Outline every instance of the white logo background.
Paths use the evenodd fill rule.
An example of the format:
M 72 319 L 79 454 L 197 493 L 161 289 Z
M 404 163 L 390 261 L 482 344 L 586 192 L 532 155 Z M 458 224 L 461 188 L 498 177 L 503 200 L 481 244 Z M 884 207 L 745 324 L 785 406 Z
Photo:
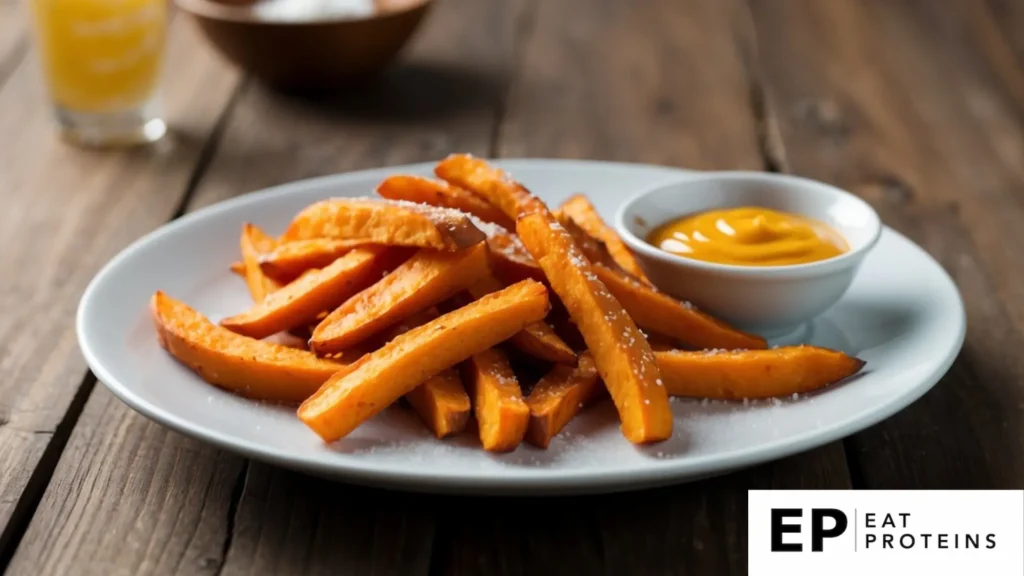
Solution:
M 748 575 L 823 576 L 859 575 L 878 576 L 889 574 L 939 576 L 947 575 L 991 576 L 1024 576 L 1024 491 L 750 491 L 748 497 Z M 838 537 L 824 539 L 822 552 L 811 552 L 811 516 L 813 508 L 831 508 L 843 511 L 849 520 L 846 531 Z M 799 526 L 800 533 L 783 533 L 782 542 L 803 544 L 802 552 L 772 552 L 771 512 L 773 508 L 802 508 L 802 517 L 784 519 L 785 524 Z M 979 549 L 966 548 L 966 534 L 979 535 Z M 913 547 L 907 550 L 899 543 L 902 534 L 913 534 Z M 893 534 L 892 547 L 883 548 L 884 534 Z M 890 514 L 896 526 L 883 526 L 886 514 Z M 946 534 L 946 549 L 939 548 L 939 534 Z M 993 535 L 995 548 L 987 549 L 989 533 Z M 831 519 L 824 519 L 824 529 L 835 526 Z M 873 528 L 868 528 L 868 514 L 873 514 Z M 877 538 L 868 545 L 868 533 Z M 908 514 L 904 529 L 901 514 Z M 924 534 L 930 534 L 926 549 Z M 959 548 L 953 549 L 958 537 Z

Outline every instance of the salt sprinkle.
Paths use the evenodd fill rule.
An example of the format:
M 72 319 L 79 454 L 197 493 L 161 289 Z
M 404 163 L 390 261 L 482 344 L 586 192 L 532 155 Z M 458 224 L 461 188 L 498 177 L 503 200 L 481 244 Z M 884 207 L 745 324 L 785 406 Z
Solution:
M 434 219 L 452 221 L 460 221 L 464 219 L 468 219 L 470 215 L 457 209 L 445 207 L 435 206 L 403 200 L 398 200 L 384 199 L 386 203 L 416 211 L 429 217 Z
M 511 233 L 505 228 L 495 223 L 487 222 L 472 214 L 465 214 L 473 224 L 476 227 L 489 238 L 492 238 L 496 236 L 506 235 L 511 236 Z M 514 237 L 517 242 L 519 237 Z
M 443 207 L 403 200 L 398 200 L 367 196 L 359 196 L 357 197 L 336 197 L 321 201 L 325 203 L 358 203 L 362 202 L 376 204 L 385 204 L 412 210 L 424 215 L 433 220 L 442 221 L 449 224 L 460 222 L 472 216 L 455 208 Z
M 569 253 L 569 257 L 570 263 L 574 266 L 581 268 L 586 268 L 589 264 L 589 263 L 582 254 L 574 250 Z

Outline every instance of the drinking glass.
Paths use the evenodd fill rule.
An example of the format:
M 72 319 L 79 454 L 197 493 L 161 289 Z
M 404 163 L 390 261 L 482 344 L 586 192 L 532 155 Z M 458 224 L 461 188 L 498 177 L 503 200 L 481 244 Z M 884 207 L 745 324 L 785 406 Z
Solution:
M 32 8 L 35 34 L 45 78 L 57 121 L 63 136 L 72 142 L 93 146 L 126 145 L 153 142 L 165 134 L 166 126 L 161 117 L 158 91 L 165 47 L 167 0 L 29 0 Z

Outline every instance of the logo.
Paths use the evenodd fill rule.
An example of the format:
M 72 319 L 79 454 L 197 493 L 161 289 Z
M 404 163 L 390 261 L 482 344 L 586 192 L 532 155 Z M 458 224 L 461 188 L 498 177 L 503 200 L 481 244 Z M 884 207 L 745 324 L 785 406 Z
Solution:
M 1024 491 L 750 491 L 748 495 L 748 553 L 749 573 L 753 576 L 784 573 L 788 576 L 901 573 L 910 571 L 937 576 L 948 574 L 1024 575 Z
M 835 538 L 846 532 L 848 521 L 846 514 L 840 510 L 832 508 L 819 509 L 815 508 L 810 511 L 811 521 L 810 533 L 811 537 L 811 551 L 822 552 L 825 538 Z M 772 508 L 771 513 L 771 551 L 776 552 L 801 552 L 804 548 L 802 542 L 788 543 L 783 542 L 783 533 L 798 533 L 802 532 L 800 524 L 788 524 L 784 522 L 788 518 L 794 518 L 799 519 L 803 517 L 803 510 L 799 508 Z M 825 519 L 831 519 L 833 527 L 825 529 Z

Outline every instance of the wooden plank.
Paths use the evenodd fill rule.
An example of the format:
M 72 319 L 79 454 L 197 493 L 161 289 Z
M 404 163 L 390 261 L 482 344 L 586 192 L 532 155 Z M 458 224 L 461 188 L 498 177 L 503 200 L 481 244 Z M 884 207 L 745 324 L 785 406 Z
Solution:
M 844 489 L 850 487 L 844 454 L 837 442 L 809 452 L 741 472 L 681 486 L 594 499 L 589 505 L 599 511 L 607 574 L 741 574 L 746 572 L 747 542 L 747 489 Z
M 751 113 L 751 86 L 746 69 L 748 38 L 742 6 L 733 1 L 625 2 L 614 0 L 573 0 L 556 2 L 538 2 L 538 13 L 532 20 L 528 44 L 508 104 L 508 113 L 500 131 L 499 151 L 502 156 L 586 157 L 682 166 L 699 169 L 730 168 L 760 169 L 764 164 L 758 146 L 756 118 Z
M 1000 33 L 986 35 L 985 40 L 994 44 L 1003 44 L 1018 63 L 1024 63 L 1024 4 L 1019 0 L 987 0 L 988 15 L 978 10 L 970 11 L 976 16 L 975 25 L 984 28 L 991 26 L 997 27 Z
M 731 2 L 709 1 L 631 3 L 611 1 L 565 0 L 539 3 L 528 27 L 528 40 L 497 143 L 502 155 L 537 157 L 578 157 L 661 163 L 703 168 L 760 168 L 764 165 L 748 70 L 752 38 L 745 9 Z M 850 485 L 842 445 L 837 442 L 808 453 L 733 475 L 697 483 L 620 495 L 550 500 L 488 501 L 486 508 L 461 501 L 446 507 L 468 511 L 439 525 L 434 562 L 438 574 L 486 573 L 493 574 L 569 573 L 648 574 L 674 573 L 721 574 L 743 572 L 746 555 L 746 489 L 756 487 L 846 488 Z
M 597 512 L 603 505 L 598 497 L 516 498 L 488 498 L 484 501 L 450 497 L 437 501 L 438 523 L 433 562 L 435 574 L 604 574 L 604 545 L 596 519 Z
M 101 385 L 92 394 L 39 509 L 10 566 L 10 573 L 107 575 L 162 574 L 216 574 L 222 563 L 232 491 L 244 467 L 244 460 L 182 436 L 149 421 L 127 408 Z
M 431 499 L 416 495 L 347 486 L 252 462 L 238 509 L 230 549 L 222 575 L 227 576 L 246 574 L 375 574 L 400 576 L 425 573 L 430 561 L 434 521 Z
M 95 398 L 71 441 L 67 456 L 56 462 L 88 394 L 91 379 L 78 395 L 86 367 L 77 351 L 73 318 L 80 294 L 95 271 L 126 244 L 169 219 L 177 211 L 204 146 L 236 86 L 238 76 L 205 50 L 189 23 L 181 19 L 172 26 L 168 68 L 170 79 L 163 91 L 172 135 L 152 148 L 115 152 L 89 152 L 66 146 L 56 138 L 36 67 L 26 60 L 0 92 L 0 132 L 17 146 L 5 146 L 0 153 L 0 189 L 4 190 L 5 208 L 0 215 L 0 265 L 20 273 L 10 275 L 0 298 L 0 362 L 4 376 L 0 383 L 0 524 L 3 528 L 0 558 L 8 559 L 38 502 L 40 506 L 10 567 L 15 572 L 46 565 L 60 574 L 60 567 L 74 565 L 76 573 L 104 573 L 120 560 L 138 561 L 139 570 L 159 570 L 179 559 L 158 556 L 163 551 L 188 542 L 167 543 L 138 556 L 145 543 L 96 539 L 93 535 L 116 530 L 124 537 L 150 538 L 142 528 L 156 521 L 182 521 L 183 501 L 161 509 L 164 497 L 186 493 L 151 491 L 144 487 L 173 484 L 161 478 L 171 470 L 184 487 L 192 477 L 220 478 L 217 458 L 209 459 L 207 468 L 182 469 L 155 457 L 147 468 L 132 464 L 138 435 L 149 440 L 141 453 L 155 455 L 178 451 L 203 452 L 202 446 L 162 433 L 121 404 Z M 54 482 L 39 503 L 39 499 L 57 465 Z M 94 443 L 111 446 L 97 454 Z M 112 495 L 118 495 L 118 506 L 111 507 Z M 52 537 L 62 545 L 46 546 Z
M 747 471 L 684 485 L 611 495 L 526 499 L 488 498 L 485 505 L 470 499 L 448 498 L 435 502 L 439 511 L 433 562 L 436 574 L 667 574 L 732 574 L 746 571 L 746 489 L 849 487 L 843 451 L 835 444 Z
M 28 35 L 28 15 L 24 2 L 12 0 L 1 0 L 0 5 L 0 88 L 6 81 L 24 58 L 27 52 L 29 42 Z
M 757 28 L 762 76 L 785 156 L 792 171 L 835 183 L 868 199 L 880 212 L 884 221 L 916 239 L 945 266 L 959 286 L 967 308 L 968 330 L 965 348 L 949 374 L 921 400 L 893 418 L 849 440 L 863 485 L 879 488 L 972 488 L 1018 487 L 1024 479 L 1024 435 L 1019 414 L 1024 402 L 1024 363 L 1017 352 L 1024 343 L 1024 290 L 1017 252 L 1024 243 L 1022 188 L 1024 181 L 1024 134 L 1016 82 L 1005 66 L 992 60 L 991 40 L 978 35 L 995 29 L 979 3 L 863 2 L 848 0 L 826 3 L 803 1 L 772 5 L 750 2 Z

